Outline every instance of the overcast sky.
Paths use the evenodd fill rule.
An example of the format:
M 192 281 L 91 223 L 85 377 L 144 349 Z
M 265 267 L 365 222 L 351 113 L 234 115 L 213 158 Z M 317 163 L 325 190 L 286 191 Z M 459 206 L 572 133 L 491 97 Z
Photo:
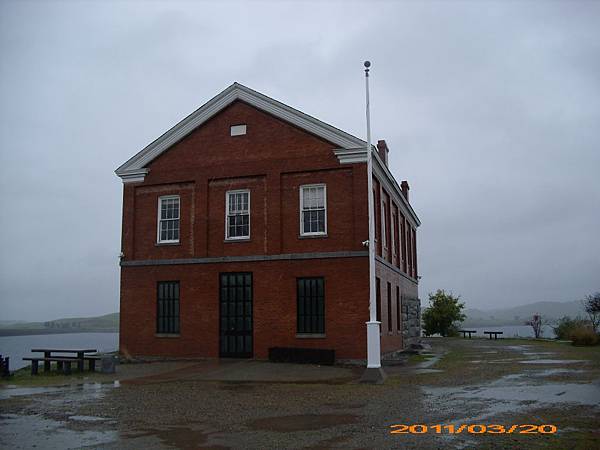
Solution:
M 418 237 L 421 299 L 439 287 L 461 294 L 469 307 L 494 308 L 542 300 L 563 301 L 578 299 L 600 287 L 600 2 L 294 2 L 29 2 L 0 1 L 0 240 L 0 319 L 40 320 L 118 311 L 121 205 L 122 183 L 112 172 L 120 164 L 235 80 L 365 139 L 363 60 L 372 60 L 372 123 L 374 139 L 386 139 L 390 148 L 390 165 L 398 180 L 409 179 L 411 201 L 422 222 Z

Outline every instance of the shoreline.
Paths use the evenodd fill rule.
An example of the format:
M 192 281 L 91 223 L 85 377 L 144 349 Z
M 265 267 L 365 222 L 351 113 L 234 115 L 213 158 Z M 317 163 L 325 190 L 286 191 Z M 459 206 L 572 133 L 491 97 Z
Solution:
M 77 329 L 68 330 L 28 329 L 0 329 L 0 337 L 18 336 L 41 335 L 71 334 L 86 333 L 119 333 L 119 329 L 89 329 L 85 330 Z

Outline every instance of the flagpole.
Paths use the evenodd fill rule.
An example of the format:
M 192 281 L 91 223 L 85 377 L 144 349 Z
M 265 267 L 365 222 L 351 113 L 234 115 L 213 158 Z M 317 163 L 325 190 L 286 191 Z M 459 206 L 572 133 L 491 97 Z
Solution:
M 368 60 L 364 62 L 365 72 L 366 102 L 367 145 L 368 207 L 369 233 L 368 247 L 369 259 L 369 309 L 370 313 L 368 322 L 366 322 L 367 328 L 367 368 L 363 376 L 362 381 L 367 382 L 383 382 L 385 375 L 381 367 L 380 342 L 380 323 L 377 319 L 377 309 L 375 278 L 375 234 L 374 211 L 373 184 L 373 169 L 371 135 L 370 116 L 369 83 L 369 72 L 371 64 Z

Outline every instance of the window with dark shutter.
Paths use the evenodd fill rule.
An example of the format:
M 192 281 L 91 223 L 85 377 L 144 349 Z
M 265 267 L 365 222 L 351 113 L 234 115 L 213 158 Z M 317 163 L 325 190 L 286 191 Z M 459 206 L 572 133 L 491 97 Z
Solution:
M 180 334 L 180 310 L 179 306 L 180 290 L 180 285 L 179 281 L 170 281 L 166 282 L 158 282 L 157 291 L 157 334 Z
M 298 334 L 325 334 L 324 293 L 324 278 L 320 277 L 318 278 L 297 278 L 297 330 Z

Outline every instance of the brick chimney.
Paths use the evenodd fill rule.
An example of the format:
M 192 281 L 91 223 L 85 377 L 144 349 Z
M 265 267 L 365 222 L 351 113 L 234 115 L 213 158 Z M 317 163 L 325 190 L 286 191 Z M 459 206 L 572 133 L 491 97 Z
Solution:
M 378 152 L 380 157 L 386 166 L 388 166 L 388 156 L 389 150 L 385 140 L 378 140 L 377 145 Z
M 404 179 L 401 183 L 401 189 L 404 196 L 408 203 L 409 199 L 409 192 L 410 188 L 408 182 L 405 180 Z

